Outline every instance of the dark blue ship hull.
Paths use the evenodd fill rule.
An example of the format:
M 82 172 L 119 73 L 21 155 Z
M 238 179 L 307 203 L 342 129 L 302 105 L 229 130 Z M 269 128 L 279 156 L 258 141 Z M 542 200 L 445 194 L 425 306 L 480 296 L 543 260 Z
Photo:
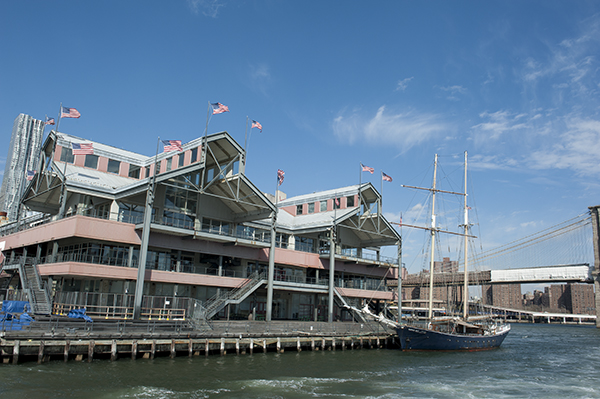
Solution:
M 429 350 L 450 351 L 459 350 L 466 351 L 487 350 L 497 348 L 500 346 L 511 329 L 508 327 L 500 330 L 498 333 L 486 335 L 475 335 L 471 334 L 467 335 L 452 333 L 448 333 L 404 325 L 397 328 L 400 344 L 402 350 Z

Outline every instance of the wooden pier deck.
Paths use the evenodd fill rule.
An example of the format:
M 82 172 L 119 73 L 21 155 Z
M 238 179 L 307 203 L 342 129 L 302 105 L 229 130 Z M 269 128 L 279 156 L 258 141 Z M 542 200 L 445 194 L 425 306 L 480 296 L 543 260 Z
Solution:
M 109 359 L 114 361 L 120 358 L 137 359 L 150 359 L 161 356 L 177 357 L 182 355 L 187 357 L 231 354 L 244 355 L 267 352 L 341 350 L 388 348 L 397 348 L 395 332 L 373 324 L 335 322 L 337 323 L 274 321 L 270 322 L 246 321 L 213 322 L 211 329 L 202 330 L 192 329 L 183 323 L 171 322 L 136 322 L 124 323 L 120 322 L 86 323 L 79 320 L 48 320 L 48 323 L 19 331 L 0 331 L 0 356 L 3 364 L 14 364 L 30 361 L 41 363 L 53 360 L 90 362 L 96 359 Z

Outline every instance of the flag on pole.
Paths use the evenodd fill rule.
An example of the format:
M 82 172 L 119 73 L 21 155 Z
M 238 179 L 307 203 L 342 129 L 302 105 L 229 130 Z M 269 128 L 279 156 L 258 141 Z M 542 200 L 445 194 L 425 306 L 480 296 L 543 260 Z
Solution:
M 36 173 L 36 171 L 27 170 L 26 178 L 28 182 L 29 181 L 33 180 L 34 177 Z
M 341 206 L 340 205 L 340 201 L 339 197 L 336 197 L 334 200 L 337 207 Z
M 75 109 L 76 108 L 71 108 L 65 107 L 63 106 L 61 110 L 61 118 L 78 118 L 81 116 L 80 112 Z
M 94 152 L 92 143 L 71 143 L 73 156 L 74 155 L 93 155 Z
M 372 174 L 374 173 L 374 168 L 366 166 L 361 163 L 362 172 L 368 172 Z
M 229 107 L 221 103 L 217 102 L 218 103 L 211 103 L 212 109 L 213 107 L 213 113 L 211 114 L 218 114 L 226 112 L 229 112 Z
M 285 172 L 283 170 L 279 169 L 278 168 L 277 175 L 278 186 L 282 184 L 284 179 Z
M 50 118 L 46 116 L 45 125 L 55 125 L 55 120 L 54 118 Z
M 179 151 L 183 151 L 181 140 L 160 140 L 162 141 L 164 146 L 164 151 L 162 152 Z
M 382 180 L 385 181 L 392 182 L 392 178 L 388 175 L 383 172 L 382 173 Z
M 260 132 L 262 132 L 262 126 L 258 121 L 252 120 L 252 123 L 251 128 L 255 128 L 255 127 L 259 129 Z

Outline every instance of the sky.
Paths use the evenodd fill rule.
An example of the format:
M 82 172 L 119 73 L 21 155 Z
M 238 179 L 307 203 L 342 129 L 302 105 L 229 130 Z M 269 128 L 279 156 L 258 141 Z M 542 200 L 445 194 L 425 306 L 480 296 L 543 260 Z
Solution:
M 275 192 L 277 168 L 286 172 L 282 189 L 289 197 L 371 181 L 383 195 L 383 212 L 390 221 L 421 222 L 424 200 L 403 185 L 430 186 L 434 155 L 439 153 L 440 173 L 457 176 L 454 188 L 461 191 L 463 152 L 469 155 L 469 203 L 478 218 L 478 232 L 485 250 L 531 234 L 588 211 L 588 207 L 600 204 L 599 160 L 600 148 L 600 3 L 593 1 L 352 1 L 205 0 L 76 2 L 33 0 L 0 2 L 0 140 L 7 148 L 14 119 L 22 112 L 42 120 L 46 115 L 57 117 L 60 104 L 78 109 L 81 119 L 62 119 L 59 131 L 150 156 L 155 153 L 158 138 L 188 141 L 204 135 L 209 101 L 226 104 L 231 112 L 209 117 L 208 134 L 225 131 L 244 146 L 247 118 L 261 122 L 264 131 L 249 128 L 247 176 L 264 192 Z M 422 248 L 422 234 L 409 233 L 403 228 L 405 258 L 417 257 Z M 375 168 L 375 174 L 360 173 L 360 163 Z M 7 153 L 0 150 L 0 168 L 3 172 Z M 381 183 L 381 171 L 392 177 L 394 181 Z M 417 272 L 420 264 L 408 271 Z

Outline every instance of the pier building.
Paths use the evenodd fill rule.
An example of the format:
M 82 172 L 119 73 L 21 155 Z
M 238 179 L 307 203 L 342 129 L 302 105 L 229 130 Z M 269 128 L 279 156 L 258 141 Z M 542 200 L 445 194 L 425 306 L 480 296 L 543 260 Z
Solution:
M 392 247 L 392 254 L 400 253 L 401 237 L 381 213 L 381 196 L 370 182 L 287 198 L 283 193 L 265 194 L 245 174 L 245 151 L 226 131 L 195 139 L 172 150 L 148 156 L 52 130 L 42 146 L 40 166 L 26 188 L 20 207 L 39 214 L 0 227 L 0 242 L 5 258 L 2 271 L 9 274 L 0 288 L 10 296 L 26 296 L 38 313 L 66 314 L 71 308 L 84 307 L 92 317 L 115 318 L 188 318 L 196 315 L 201 307 L 204 318 L 311 320 L 350 320 L 352 316 L 341 305 L 393 300 L 393 293 L 387 283 L 398 278 L 398 257 L 383 256 L 384 247 Z

